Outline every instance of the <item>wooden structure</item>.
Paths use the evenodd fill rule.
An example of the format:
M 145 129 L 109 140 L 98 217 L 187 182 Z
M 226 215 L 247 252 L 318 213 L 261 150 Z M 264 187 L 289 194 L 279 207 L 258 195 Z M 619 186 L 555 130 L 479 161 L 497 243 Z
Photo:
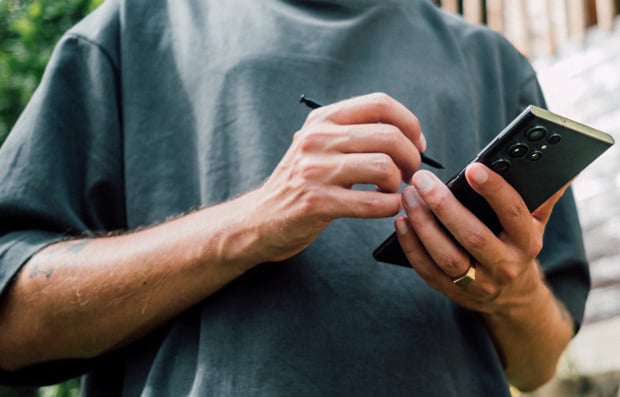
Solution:
M 620 9 L 620 0 L 435 0 L 436 4 L 451 12 L 462 14 L 465 19 L 477 23 L 483 23 L 505 35 L 518 48 L 527 56 L 535 57 L 555 54 L 560 46 L 570 43 L 578 45 L 584 44 L 587 29 L 595 25 L 604 31 L 611 31 Z

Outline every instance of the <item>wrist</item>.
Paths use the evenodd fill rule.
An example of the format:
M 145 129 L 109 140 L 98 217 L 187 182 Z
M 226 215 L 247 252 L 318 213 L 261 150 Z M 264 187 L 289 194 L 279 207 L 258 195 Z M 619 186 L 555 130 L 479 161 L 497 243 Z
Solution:
M 200 255 L 204 262 L 216 263 L 228 273 L 238 276 L 249 270 L 253 267 L 266 261 L 261 251 L 261 234 L 257 223 L 257 219 L 252 213 L 255 203 L 253 197 L 256 192 L 251 192 L 227 202 L 200 210 L 197 224 L 201 225 L 202 236 L 200 240 L 201 250 Z
M 484 320 L 495 345 L 508 379 L 515 386 L 523 390 L 529 390 L 538 387 L 551 378 L 555 372 L 558 359 L 573 335 L 573 325 L 569 314 L 547 285 L 537 263 L 533 263 L 532 269 L 528 269 L 522 280 L 518 280 L 509 298 L 505 299 L 493 312 L 483 314 Z
M 540 305 L 542 299 L 548 299 L 552 294 L 544 280 L 544 276 L 537 261 L 533 261 L 523 273 L 522 273 L 499 294 L 493 307 L 487 314 L 489 317 L 505 318 L 527 316 Z
M 570 315 L 564 306 L 555 296 L 545 281 L 544 276 L 537 262 L 534 262 L 530 268 L 512 285 L 501 296 L 493 310 L 482 315 L 487 324 L 496 329 L 509 328 L 516 332 L 522 332 L 532 335 L 542 332 L 557 332 L 558 341 L 562 341 L 573 336 L 573 323 Z

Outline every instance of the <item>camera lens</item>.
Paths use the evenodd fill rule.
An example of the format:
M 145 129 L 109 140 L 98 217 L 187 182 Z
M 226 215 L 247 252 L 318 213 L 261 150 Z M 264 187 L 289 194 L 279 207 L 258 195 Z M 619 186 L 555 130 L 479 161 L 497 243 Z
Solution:
M 561 141 L 562 138 L 560 134 L 554 133 L 548 138 L 547 142 L 550 144 L 555 144 Z
M 529 141 L 537 141 L 542 139 L 546 135 L 547 131 L 545 127 L 541 126 L 536 126 L 531 128 L 526 132 L 526 136 Z
M 510 162 L 507 160 L 502 159 L 498 159 L 492 163 L 491 167 L 494 171 L 498 173 L 502 173 L 506 171 L 510 168 Z
M 527 153 L 529 148 L 526 144 L 520 143 L 515 143 L 508 148 L 508 151 L 509 155 L 513 158 L 517 158 L 522 157 Z
M 529 155 L 528 153 L 528 159 L 532 160 L 533 161 L 539 160 L 542 156 L 542 152 L 537 150 L 534 150 L 536 151 L 532 151 Z

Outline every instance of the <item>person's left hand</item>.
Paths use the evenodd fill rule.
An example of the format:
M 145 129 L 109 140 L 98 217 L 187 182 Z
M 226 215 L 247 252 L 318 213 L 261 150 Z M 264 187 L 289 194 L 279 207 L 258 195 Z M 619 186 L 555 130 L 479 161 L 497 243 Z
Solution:
M 404 189 L 402 197 L 406 215 L 396 219 L 397 234 L 402 248 L 412 266 L 428 284 L 446 295 L 456 303 L 469 309 L 489 314 L 497 314 L 527 298 L 527 292 L 542 280 L 536 258 L 542 248 L 543 233 L 554 206 L 569 185 L 565 186 L 533 213 L 529 211 L 519 194 L 499 175 L 478 162 L 470 165 L 466 171 L 467 180 L 474 190 L 486 199 L 497 215 L 504 230 L 497 236 L 460 203 L 443 183 L 429 171 L 419 171 L 412 177 L 412 185 Z M 467 272 L 470 266 L 475 266 L 475 281 L 466 286 L 456 285 L 453 281 Z

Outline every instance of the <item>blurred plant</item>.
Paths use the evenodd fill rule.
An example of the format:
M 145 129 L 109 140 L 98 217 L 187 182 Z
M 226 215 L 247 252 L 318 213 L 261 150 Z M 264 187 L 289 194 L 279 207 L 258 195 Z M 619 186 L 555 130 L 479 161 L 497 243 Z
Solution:
M 104 0 L 0 0 L 0 144 L 1 144 L 34 91 L 39 82 L 46 64 L 56 43 L 64 32 L 88 13 L 98 6 Z
M 4 140 L 40 81 L 43 72 L 55 45 L 65 31 L 98 6 L 104 0 L 0 0 L 0 145 Z M 74 379 L 64 383 L 39 389 L 36 393 L 38 397 L 77 397 L 79 393 L 79 381 Z M 0 390 L 7 395 L 19 395 L 18 390 L 13 393 L 7 389 Z
M 61 384 L 52 386 L 44 387 L 39 389 L 37 397 L 78 397 L 80 393 L 80 387 L 78 379 L 73 379 L 68 381 Z

